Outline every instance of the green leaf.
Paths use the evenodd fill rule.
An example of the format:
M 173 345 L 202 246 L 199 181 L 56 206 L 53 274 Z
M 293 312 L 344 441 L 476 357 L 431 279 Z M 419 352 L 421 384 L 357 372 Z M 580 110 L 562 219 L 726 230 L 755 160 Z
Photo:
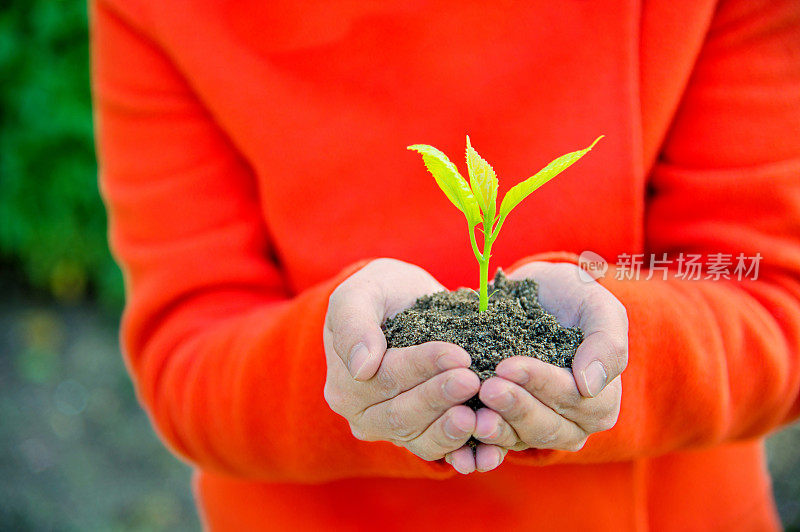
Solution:
M 474 227 L 481 220 L 479 206 L 465 179 L 460 174 L 454 164 L 449 160 L 445 154 L 432 146 L 418 144 L 407 147 L 408 150 L 416 151 L 422 155 L 424 164 L 432 175 L 440 188 L 448 198 L 466 217 L 470 227 Z
M 524 199 L 534 191 L 572 165 L 592 149 L 595 145 L 604 135 L 601 135 L 587 148 L 566 154 L 552 161 L 544 168 L 531 177 L 513 187 L 507 192 L 502 201 L 500 209 L 500 219 L 505 218 L 510 212 L 515 207 Z
M 495 172 L 489 163 L 478 154 L 471 145 L 469 135 L 466 139 L 467 146 L 466 151 L 466 157 L 471 189 L 485 218 L 491 222 L 494 218 L 496 210 L 496 201 L 498 189 L 498 180 Z

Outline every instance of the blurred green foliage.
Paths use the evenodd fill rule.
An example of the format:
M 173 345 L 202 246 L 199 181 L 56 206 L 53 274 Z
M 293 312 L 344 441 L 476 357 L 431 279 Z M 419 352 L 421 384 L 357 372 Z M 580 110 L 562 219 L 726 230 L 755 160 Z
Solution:
M 118 309 L 122 301 L 122 282 L 120 272 L 112 260 L 107 247 L 105 214 L 98 193 L 93 143 L 89 75 L 86 1 L 78 0 L 0 0 L 0 157 L 0 256 L 3 262 L 20 271 L 30 286 L 49 292 L 60 300 L 77 300 L 87 295 Z

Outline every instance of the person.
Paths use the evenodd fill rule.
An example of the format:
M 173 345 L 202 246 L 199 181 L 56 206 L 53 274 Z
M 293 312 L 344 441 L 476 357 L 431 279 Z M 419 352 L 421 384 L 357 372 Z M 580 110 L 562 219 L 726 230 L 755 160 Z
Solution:
M 101 191 L 109 213 L 109 243 L 124 273 L 127 301 L 122 326 L 123 349 L 138 395 L 166 446 L 195 467 L 194 488 L 204 525 L 212 530 L 577 530 L 778 530 L 764 454 L 764 435 L 799 416 L 800 400 L 800 4 L 792 0 L 600 2 L 253 2 L 95 0 L 91 2 L 92 68 Z M 562 322 L 580 325 L 586 334 L 570 372 L 522 356 L 504 360 L 495 377 L 480 384 L 462 348 L 441 342 L 387 351 L 379 323 L 425 293 L 476 284 L 477 269 L 462 220 L 406 145 L 424 143 L 459 154 L 466 134 L 500 174 L 502 192 L 555 157 L 606 135 L 590 154 L 517 208 L 494 247 L 493 265 L 539 282 L 543 302 Z M 610 261 L 609 271 L 596 281 L 580 280 L 577 254 L 588 250 Z M 704 269 L 699 279 L 680 276 L 688 254 Z M 477 392 L 487 406 L 476 413 L 461 404 Z M 644 262 L 638 280 L 624 266 L 633 256 Z M 737 257 L 748 258 L 748 276 L 734 275 Z M 472 435 L 481 442 L 475 453 L 463 446 Z

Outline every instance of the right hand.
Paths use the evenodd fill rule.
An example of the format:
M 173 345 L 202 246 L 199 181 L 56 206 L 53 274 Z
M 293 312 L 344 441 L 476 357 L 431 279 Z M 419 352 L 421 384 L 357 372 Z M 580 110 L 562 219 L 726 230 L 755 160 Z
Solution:
M 478 393 L 481 385 L 478 376 L 469 369 L 470 356 L 458 345 L 442 342 L 431 342 L 409 347 L 388 349 L 381 325 L 384 319 L 412 306 L 418 297 L 446 289 L 425 271 L 411 264 L 392 259 L 379 259 L 371 262 L 343 282 L 331 295 L 323 335 L 327 364 L 327 376 L 324 391 L 325 399 L 333 411 L 347 419 L 354 437 L 364 441 L 388 441 L 407 449 L 424 460 L 431 461 L 444 458 L 461 474 L 494 469 L 503 461 L 505 450 L 493 445 L 480 444 L 475 454 L 466 444 L 476 428 L 476 413 L 462 403 Z

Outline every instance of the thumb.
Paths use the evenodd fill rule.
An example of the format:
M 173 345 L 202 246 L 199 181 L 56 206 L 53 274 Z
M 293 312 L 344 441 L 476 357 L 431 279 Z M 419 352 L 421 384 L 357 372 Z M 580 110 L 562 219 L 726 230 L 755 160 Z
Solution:
M 330 299 L 326 325 L 330 332 L 333 347 L 355 380 L 363 381 L 370 380 L 378 370 L 387 347 L 386 340 L 380 325 L 383 317 L 383 305 L 375 300 L 373 296 L 366 291 L 353 288 L 334 292 Z

